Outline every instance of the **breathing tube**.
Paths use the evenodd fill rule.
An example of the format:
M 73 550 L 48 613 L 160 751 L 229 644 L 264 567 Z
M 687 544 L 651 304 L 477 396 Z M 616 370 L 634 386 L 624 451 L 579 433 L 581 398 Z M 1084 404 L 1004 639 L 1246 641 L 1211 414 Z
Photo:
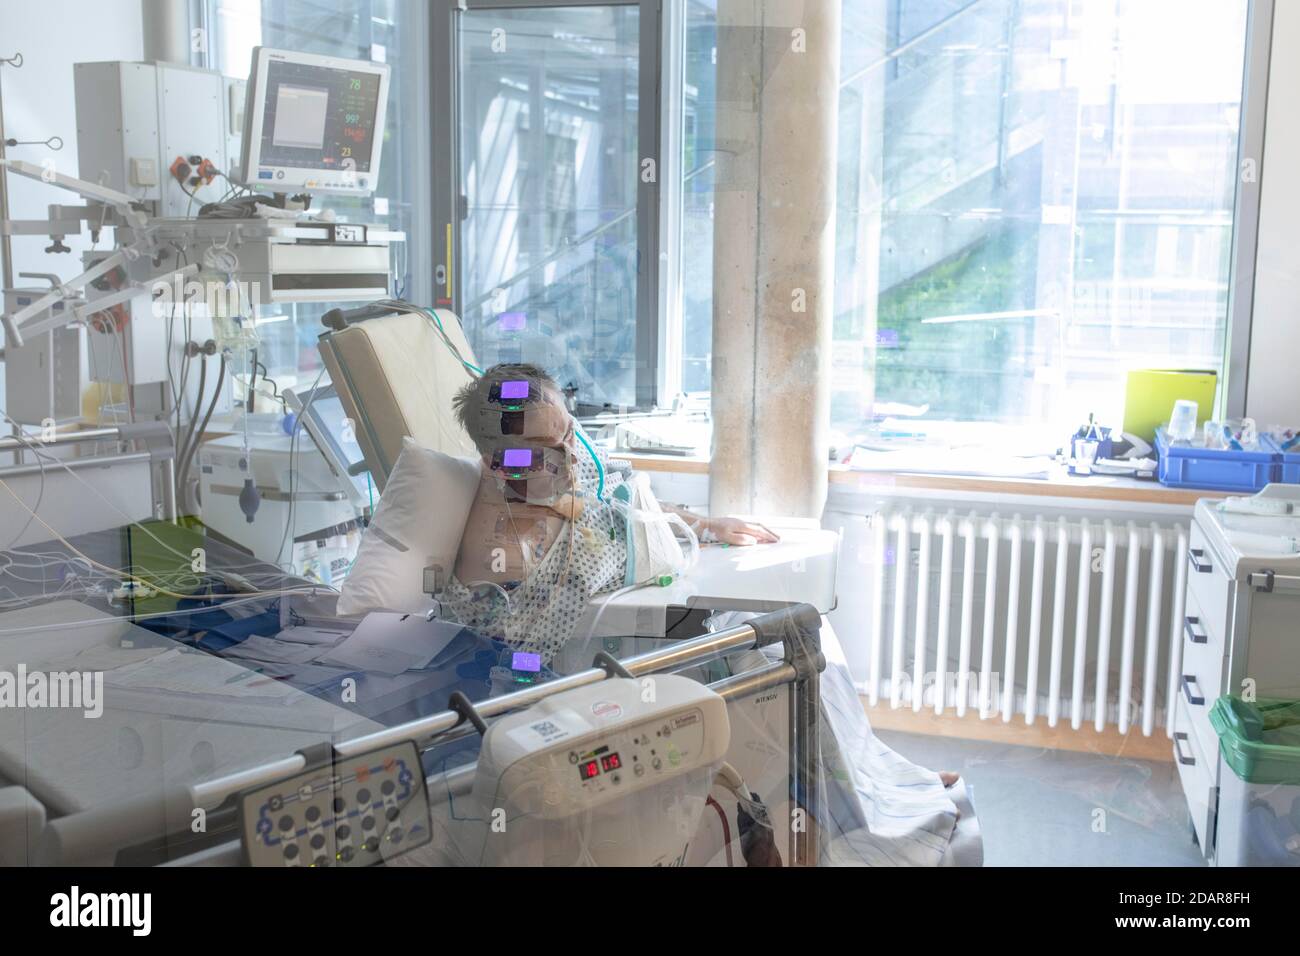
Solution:
M 574 431 L 575 436 L 579 440 L 587 451 L 596 467 L 598 479 L 598 485 L 596 494 L 598 500 L 604 501 L 605 473 L 603 464 L 580 427 L 575 422 Z

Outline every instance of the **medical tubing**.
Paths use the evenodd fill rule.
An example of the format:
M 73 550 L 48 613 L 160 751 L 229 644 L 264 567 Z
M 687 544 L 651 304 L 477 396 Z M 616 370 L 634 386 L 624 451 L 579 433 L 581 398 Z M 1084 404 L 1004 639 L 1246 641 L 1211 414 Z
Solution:
M 463 358 L 459 351 L 450 340 L 440 319 L 436 313 L 436 309 L 417 309 L 417 311 L 424 313 L 433 319 L 444 343 L 452 352 L 455 357 L 469 370 L 481 376 L 483 373 L 483 369 Z
M 625 518 L 652 521 L 662 521 L 676 525 L 682 529 L 689 547 L 689 556 L 685 556 L 682 564 L 674 567 L 674 575 L 680 576 L 697 564 L 699 556 L 699 539 L 692 526 L 679 515 L 673 512 L 651 511 L 636 508 L 629 503 L 612 497 L 608 503 L 618 512 L 622 512 Z
M 638 589 L 651 586 L 654 582 L 646 582 L 642 583 L 623 586 L 612 592 L 606 593 L 600 592 L 592 596 L 603 598 L 588 628 L 587 641 L 598 636 L 596 632 L 599 621 L 610 604 L 622 596 Z
M 604 500 L 605 470 L 603 465 L 591 444 L 580 427 L 574 427 L 574 434 L 583 445 L 592 459 L 597 470 L 598 481 L 597 494 L 597 500 Z
M 294 593 L 315 595 L 319 593 L 335 593 L 330 587 L 322 585 L 312 585 L 307 587 L 258 592 L 240 595 L 229 601 L 223 601 L 219 604 L 207 604 L 192 608 L 180 608 L 143 614 L 114 615 L 110 618 L 99 617 L 41 625 L 24 626 L 0 630 L 0 636 L 4 636 L 66 630 L 81 627 L 103 627 L 106 622 L 134 622 L 182 615 L 199 614 L 230 607 L 241 606 L 273 596 Z M 220 600 L 225 595 L 188 595 L 183 599 L 208 602 Z
M 183 435 L 174 451 L 174 457 L 178 467 L 175 475 L 178 496 L 187 470 L 185 453 L 188 448 L 201 415 L 202 403 L 206 389 L 207 361 L 207 356 L 200 354 L 200 373 L 198 395 L 195 408 Z M 186 399 L 182 391 L 178 404 L 183 404 Z
M 31 441 L 22 436 L 16 431 L 14 437 L 32 451 L 39 465 L 47 461 L 62 468 L 76 481 L 101 500 L 105 505 L 118 513 L 125 521 L 127 526 L 137 528 L 165 550 L 187 562 L 193 557 L 176 549 L 159 538 L 142 523 L 133 519 L 121 508 L 69 467 L 63 460 L 52 456 L 47 452 L 32 445 Z M 21 427 L 0 408 L 0 416 L 16 427 Z M 40 499 L 39 496 L 36 510 L 28 509 L 32 516 L 29 522 L 36 519 L 36 513 L 39 509 Z M 256 561 L 231 567 L 246 568 L 255 567 Z M 4 554 L 4 549 L 0 549 L 0 554 Z
M 506 606 L 507 615 L 512 615 L 514 612 L 510 596 L 503 586 L 495 582 L 484 579 L 482 580 L 468 582 L 464 585 L 468 589 L 474 589 L 485 585 L 493 588 L 501 594 Z
M 220 361 L 217 380 L 212 399 L 201 424 L 194 433 L 191 446 L 188 450 L 184 464 L 183 481 L 188 481 L 191 466 L 199 445 L 211 419 L 220 397 L 226 370 L 226 361 L 224 353 L 220 357 Z

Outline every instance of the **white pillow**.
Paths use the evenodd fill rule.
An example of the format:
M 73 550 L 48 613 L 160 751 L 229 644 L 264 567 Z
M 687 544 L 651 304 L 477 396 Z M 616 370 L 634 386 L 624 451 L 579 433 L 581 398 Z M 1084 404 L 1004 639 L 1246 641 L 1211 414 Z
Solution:
M 422 447 L 407 437 L 381 496 L 380 502 L 361 541 L 355 562 L 344 583 L 337 605 L 339 615 L 354 616 L 374 610 L 415 611 L 432 605 L 423 588 L 423 571 L 429 565 L 441 565 L 449 575 L 453 567 L 480 478 L 479 459 L 455 457 Z

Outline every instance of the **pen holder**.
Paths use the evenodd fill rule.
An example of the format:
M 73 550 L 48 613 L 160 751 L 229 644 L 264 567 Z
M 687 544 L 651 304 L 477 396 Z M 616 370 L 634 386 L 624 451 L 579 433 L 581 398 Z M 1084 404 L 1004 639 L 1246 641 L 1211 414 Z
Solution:
M 1090 464 L 1098 460 L 1112 457 L 1114 444 L 1110 437 L 1111 428 L 1098 426 L 1095 430 L 1100 437 L 1095 439 L 1096 449 L 1090 461 L 1082 468 L 1077 464 L 1076 443 L 1087 440 L 1088 428 L 1079 428 L 1070 438 L 1067 445 L 1068 472 L 1072 475 L 1085 475 L 1092 474 Z

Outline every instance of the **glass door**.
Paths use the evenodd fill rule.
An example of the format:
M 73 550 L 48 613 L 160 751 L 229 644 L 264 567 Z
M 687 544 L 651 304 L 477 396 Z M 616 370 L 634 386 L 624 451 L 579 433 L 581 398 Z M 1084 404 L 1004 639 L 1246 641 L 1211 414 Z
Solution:
M 454 256 L 444 266 L 453 285 L 451 297 L 481 365 L 520 360 L 544 366 L 563 386 L 574 387 L 585 409 L 647 406 L 653 402 L 654 311 L 651 307 L 655 200 L 654 100 L 643 110 L 647 43 L 655 62 L 657 17 L 646 18 L 642 3 L 573 4 L 477 6 L 453 13 L 455 139 L 453 184 L 458 192 L 452 219 Z M 651 62 L 649 81 L 653 90 L 655 67 Z

